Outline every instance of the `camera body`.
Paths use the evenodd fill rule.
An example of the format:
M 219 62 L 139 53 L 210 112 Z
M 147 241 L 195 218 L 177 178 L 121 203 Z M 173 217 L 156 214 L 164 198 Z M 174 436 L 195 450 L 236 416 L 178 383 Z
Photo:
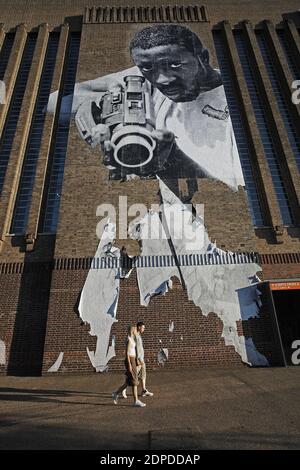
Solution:
M 144 77 L 131 75 L 124 78 L 125 85 L 124 91 L 108 92 L 104 94 L 99 103 L 100 109 L 99 122 L 109 127 L 111 134 L 111 144 L 113 147 L 114 165 L 131 169 L 135 172 L 139 169 L 144 170 L 151 162 L 156 143 L 151 134 L 155 127 L 154 122 L 154 115 L 152 103 L 149 94 L 145 88 L 145 81 Z

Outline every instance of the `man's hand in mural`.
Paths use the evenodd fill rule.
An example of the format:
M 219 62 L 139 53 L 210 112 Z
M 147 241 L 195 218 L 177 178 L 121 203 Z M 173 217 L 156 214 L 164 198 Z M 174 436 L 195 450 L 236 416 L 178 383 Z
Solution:
M 97 147 L 101 142 L 105 134 L 106 126 L 102 124 L 97 124 L 97 121 L 96 121 L 99 108 L 98 107 L 95 100 L 89 100 L 84 101 L 79 107 L 77 112 L 75 116 L 75 122 L 80 135 L 83 140 L 87 143 L 93 147 Z
M 155 148 L 153 152 L 153 157 L 150 163 L 144 166 L 140 166 L 136 168 L 130 168 L 119 165 L 115 167 L 114 147 L 108 137 L 109 135 L 109 130 L 107 126 L 103 126 L 101 135 L 98 134 L 97 139 L 99 139 L 103 155 L 103 163 L 110 171 L 110 179 L 118 180 L 119 179 L 126 180 L 128 175 L 137 175 L 141 177 L 155 177 L 155 175 L 164 172 L 165 167 L 168 165 L 168 160 L 177 147 L 175 141 L 175 137 L 173 133 L 165 129 L 163 130 L 154 130 L 152 133 L 152 137 L 155 142 Z
M 127 175 L 134 174 L 143 177 L 148 177 L 153 176 L 163 170 L 172 152 L 176 147 L 174 134 L 166 130 L 157 130 L 153 131 L 152 136 L 156 143 L 151 163 L 145 167 L 131 168 L 121 166 L 117 166 L 114 157 L 114 147 L 111 142 L 110 138 L 111 136 L 109 127 L 99 123 L 92 131 L 93 146 L 100 145 L 103 155 L 102 163 L 110 170 L 110 179 L 126 179 Z
M 81 138 L 94 148 L 100 146 L 103 156 L 102 162 L 110 171 L 110 179 L 126 179 L 127 175 L 135 174 L 144 177 L 151 177 L 164 171 L 166 167 L 170 165 L 168 161 L 170 156 L 178 152 L 179 150 L 175 142 L 175 138 L 174 134 L 166 129 L 154 130 L 150 133 L 153 140 L 153 156 L 147 165 L 138 165 L 134 167 L 123 166 L 116 162 L 114 155 L 115 151 L 115 146 L 111 141 L 111 129 L 106 125 L 98 122 L 101 120 L 102 110 L 99 104 L 103 94 L 100 94 L 98 100 L 86 100 L 79 108 L 75 117 L 75 121 Z M 120 85 L 117 87 L 111 88 L 110 91 L 122 90 Z M 129 149 L 134 151 L 134 145 Z M 141 151 L 137 145 L 138 152 Z
M 84 140 L 93 147 L 99 146 L 102 138 L 103 130 L 99 123 L 101 120 L 101 109 L 99 105 L 103 96 L 109 92 L 119 92 L 123 91 L 123 85 L 117 79 L 111 79 L 109 84 L 105 77 L 101 77 L 98 79 L 93 81 L 93 91 L 90 90 L 90 81 L 75 85 L 75 88 L 73 101 L 73 107 L 76 111 L 75 118 L 75 122 L 81 137 Z M 88 94 L 89 98 L 84 95 L 85 91 Z M 74 105 L 76 98 L 77 96 L 77 101 Z
M 124 180 L 128 179 L 128 175 L 136 175 L 147 178 L 158 176 L 162 178 L 187 177 L 210 177 L 210 174 L 201 166 L 192 161 L 177 145 L 174 133 L 166 129 L 156 129 L 151 132 L 151 136 L 155 144 L 151 161 L 146 165 L 133 168 L 128 167 L 117 164 L 114 155 L 115 146 L 111 141 L 112 136 L 110 127 L 99 122 L 101 118 L 101 109 L 98 105 L 103 95 L 101 93 L 99 98 L 95 100 L 86 100 L 79 107 L 75 117 L 76 124 L 81 137 L 87 143 L 95 148 L 99 146 L 103 155 L 102 162 L 109 170 L 109 178 L 115 180 Z

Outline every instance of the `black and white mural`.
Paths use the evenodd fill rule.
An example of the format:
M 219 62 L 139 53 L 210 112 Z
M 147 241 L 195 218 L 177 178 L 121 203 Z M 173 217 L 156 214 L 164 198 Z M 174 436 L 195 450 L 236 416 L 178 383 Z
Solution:
M 129 181 L 135 178 L 156 179 L 159 183 L 161 202 L 160 211 L 150 210 L 138 220 L 131 223 L 128 228 L 129 237 L 139 241 L 142 256 L 169 256 L 178 259 L 187 255 L 195 259 L 200 256 L 212 257 L 215 261 L 210 264 L 190 264 L 174 263 L 170 265 L 141 267 L 136 263 L 141 305 L 147 306 L 153 295 L 164 294 L 172 287 L 171 277 L 177 276 L 184 285 L 190 300 L 200 307 L 202 314 L 216 313 L 223 323 L 223 337 L 226 345 L 233 346 L 243 362 L 253 365 L 268 365 L 267 359 L 258 352 L 252 340 L 238 334 L 236 322 L 258 316 L 261 303 L 256 274 L 262 268 L 253 261 L 227 264 L 221 260 L 234 255 L 218 248 L 210 238 L 201 216 L 189 203 L 193 195 L 192 191 L 188 200 L 182 200 L 175 183 L 179 178 L 195 179 L 208 178 L 221 182 L 233 191 L 245 185 L 220 71 L 211 66 L 209 52 L 198 36 L 186 27 L 174 24 L 161 24 L 143 28 L 132 36 L 129 46 L 133 67 L 76 84 L 73 98 L 63 98 L 67 116 L 71 106 L 80 138 L 88 145 L 101 148 L 101 163 L 107 167 L 109 180 Z M 95 265 L 88 275 L 80 298 L 79 309 L 81 319 L 91 325 L 91 334 L 97 336 L 96 351 L 87 351 L 92 364 L 97 371 L 106 371 L 108 362 L 115 354 L 115 338 L 111 336 L 111 328 L 117 318 L 121 271 L 117 263 L 109 265 L 104 269 L 96 264 L 98 258 L 120 260 L 121 252 L 115 244 L 116 225 L 107 219 L 95 257 Z M 48 112 L 55 110 L 57 93 L 50 95 Z
M 206 177 L 216 179 L 223 182 L 235 191 L 244 182 L 220 72 L 211 66 L 209 53 L 196 34 L 186 27 L 172 24 L 147 27 L 136 33 L 133 37 L 129 46 L 132 61 L 135 65 L 129 69 L 76 84 L 73 102 L 68 97 L 64 97 L 65 115 L 71 106 L 81 138 L 93 146 L 101 145 L 104 154 L 103 162 L 110 170 L 110 178 L 115 179 L 125 178 L 133 174 L 143 177 L 159 177 L 163 179 Z M 54 108 L 57 96 L 55 92 L 49 99 L 49 110 Z

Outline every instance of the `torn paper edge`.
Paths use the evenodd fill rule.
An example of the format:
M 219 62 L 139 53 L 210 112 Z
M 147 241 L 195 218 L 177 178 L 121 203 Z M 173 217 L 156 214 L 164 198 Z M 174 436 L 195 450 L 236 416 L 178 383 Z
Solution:
M 57 372 L 59 369 L 61 365 L 63 359 L 64 353 L 65 352 L 60 352 L 59 356 L 58 357 L 54 363 L 48 370 L 47 372 L 51 373 L 52 372 Z

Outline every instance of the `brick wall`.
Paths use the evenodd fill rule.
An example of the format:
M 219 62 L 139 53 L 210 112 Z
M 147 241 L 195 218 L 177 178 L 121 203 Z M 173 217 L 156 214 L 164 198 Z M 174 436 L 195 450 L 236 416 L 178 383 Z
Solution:
M 79 0 L 54 0 L 41 3 L 40 0 L 11 0 L 9 3 L 4 0 L 0 0 L 1 21 L 10 28 L 25 21 L 29 27 L 34 27 L 38 24 L 47 22 L 51 27 L 58 26 L 71 17 L 78 20 L 83 14 L 85 6 L 124 6 L 124 2 L 119 0 L 99 0 L 95 1 Z M 208 9 L 210 24 L 215 24 L 224 18 L 234 24 L 238 23 L 244 19 L 248 19 L 256 24 L 263 18 L 267 18 L 275 22 L 281 21 L 283 12 L 293 14 L 297 18 L 296 12 L 300 9 L 298 0 L 290 0 L 286 1 L 283 8 L 282 0 L 266 0 L 263 2 L 255 2 L 252 0 L 224 0 L 221 2 L 218 0 L 206 0 L 202 2 L 192 2 L 189 0 L 168 0 L 168 2 L 153 0 L 142 1 L 138 2 L 134 0 L 127 0 L 125 4 L 129 6 L 156 6 L 161 4 L 174 5 L 188 5 L 193 4 L 206 5 Z
M 165 366 L 167 368 L 184 367 L 186 363 L 192 366 L 242 366 L 240 358 L 232 346 L 225 346 L 224 340 L 221 336 L 223 327 L 222 323 L 215 313 L 203 316 L 200 309 L 187 299 L 187 295 L 177 278 L 173 278 L 173 288 L 164 296 L 153 297 L 148 307 L 141 306 L 135 272 L 127 279 L 121 280 L 120 295 L 117 313 L 118 322 L 113 325 L 111 334 L 116 336 L 116 347 L 117 357 L 108 362 L 110 370 L 123 370 L 124 342 L 128 324 L 143 320 L 146 325 L 144 339 L 148 366 L 152 369 L 158 368 L 157 355 L 161 347 L 169 350 L 169 359 Z M 60 371 L 63 373 L 93 370 L 86 353 L 86 345 L 91 350 L 95 349 L 96 338 L 88 335 L 89 327 L 81 324 L 77 314 L 78 294 L 82 288 L 88 271 L 63 270 L 53 273 L 45 349 L 43 372 L 45 373 L 57 358 L 60 352 L 64 351 L 64 357 Z M 272 312 L 267 303 L 263 308 L 259 318 L 239 322 L 238 327 L 239 334 L 252 337 L 258 351 L 267 357 L 271 365 L 281 364 L 281 357 L 274 329 Z M 169 333 L 169 324 L 174 321 L 174 332 Z
M 276 262 L 278 263 L 269 263 L 263 265 L 263 273 L 264 279 L 300 279 L 300 264 L 295 262 L 295 263 L 290 262 L 290 263 Z
M 130 278 L 121 281 L 120 294 L 117 316 L 119 322 L 113 325 L 112 334 L 116 336 L 116 343 L 117 357 L 108 362 L 111 370 L 123 369 L 124 345 L 127 325 L 143 319 L 147 327 L 145 334 L 146 359 L 152 369 L 157 367 L 157 355 L 161 347 L 168 348 L 170 358 L 166 367 L 184 366 L 187 361 L 192 365 L 223 364 L 239 364 L 240 360 L 231 347 L 227 348 L 221 338 L 222 326 L 215 314 L 210 314 L 207 318 L 202 316 L 199 309 L 193 303 L 189 301 L 179 282 L 175 280 L 174 287 L 166 296 L 158 296 L 153 299 L 148 307 L 139 306 L 139 292 L 135 275 L 131 274 Z M 86 346 L 94 351 L 96 338 L 88 335 L 89 326 L 81 325 L 76 310 L 78 295 L 87 275 L 87 271 L 58 271 L 53 276 L 45 349 L 44 364 L 44 373 L 56 359 L 60 351 L 65 352 L 62 368 L 62 372 L 91 371 L 92 367 L 86 354 Z M 175 327 L 173 333 L 169 333 L 169 325 L 172 320 Z
M 34 266 L 26 264 L 22 265 L 6 265 L 6 272 L 0 275 L 0 290 L 1 294 L 0 315 L 1 319 L 0 330 L 0 339 L 5 342 L 6 350 L 6 366 L 0 366 L 0 372 L 5 372 L 11 375 L 40 375 L 42 368 L 43 354 L 47 317 L 51 277 L 52 271 L 50 263 L 35 263 Z
M 0 309 L 0 337 L 6 344 L 6 366 L 0 366 L 0 372 L 16 375 L 32 375 L 45 374 L 61 353 L 65 353 L 58 373 L 91 373 L 93 369 L 85 348 L 95 351 L 96 337 L 89 335 L 89 325 L 82 323 L 77 310 L 80 293 L 89 270 L 80 268 L 74 259 L 67 270 L 57 265 L 54 270 L 51 263 L 34 263 L 2 265 L 0 277 L 1 300 Z M 155 296 L 148 307 L 140 306 L 139 292 L 135 272 L 127 279 L 121 280 L 120 296 L 117 314 L 118 322 L 114 324 L 111 333 L 116 336 L 116 348 L 117 356 L 109 362 L 109 370 L 123 370 L 124 342 L 127 325 L 142 320 L 147 326 L 144 338 L 148 368 L 153 369 L 159 368 L 157 357 L 160 348 L 168 348 L 169 358 L 165 368 L 184 367 L 187 363 L 191 366 L 242 366 L 241 360 L 232 347 L 225 346 L 222 335 L 222 323 L 215 314 L 211 313 L 206 317 L 201 314 L 201 310 L 190 301 L 177 278 L 173 279 L 173 289 L 164 296 Z M 258 318 L 238 322 L 238 334 L 252 337 L 258 351 L 267 357 L 271 365 L 281 365 L 281 357 L 273 314 L 266 292 L 263 292 L 263 305 Z M 269 259 L 266 254 L 263 266 L 263 279 L 300 277 L 300 263 L 279 264 L 279 258 Z M 174 332 L 169 333 L 169 324 L 174 321 Z
M 152 180 L 124 183 L 108 181 L 106 168 L 100 164 L 99 150 L 91 149 L 79 139 L 74 123 L 71 124 L 58 231 L 56 236 L 37 235 L 37 231 L 49 156 L 51 152 L 51 137 L 57 123 L 54 116 L 47 115 L 29 217 L 28 232 L 37 238 L 33 253 L 27 253 L 24 238 L 7 235 L 12 215 L 28 130 L 28 123 L 23 120 L 23 127 L 18 128 L 15 138 L 13 156 L 6 182 L 2 206 L 0 248 L 0 261 L 7 264 L 0 273 L 0 339 L 5 341 L 7 352 L 7 366 L 0 366 L 0 373 L 21 374 L 45 374 L 61 352 L 65 354 L 59 373 L 89 372 L 93 370 L 86 352 L 86 347 L 94 351 L 96 338 L 89 335 L 89 326 L 81 324 L 76 309 L 78 298 L 87 274 L 85 269 L 52 269 L 50 265 L 54 258 L 64 258 L 93 256 L 98 243 L 96 232 L 96 206 L 108 202 L 117 206 L 119 195 L 128 196 L 128 205 L 143 202 L 146 206 L 159 202 L 157 182 Z M 206 0 L 210 22 L 188 24 L 203 40 L 210 50 L 213 65 L 217 66 L 210 30 L 225 19 L 231 23 L 222 26 L 229 49 L 229 56 L 233 61 L 233 73 L 243 105 L 248 137 L 252 139 L 254 175 L 265 195 L 265 209 L 269 211 L 270 227 L 254 230 L 249 213 L 245 192 L 242 188 L 235 194 L 221 183 L 200 180 L 192 202 L 205 204 L 205 222 L 211 238 L 223 249 L 256 251 L 270 255 L 300 252 L 300 227 L 284 228 L 277 233 L 273 230 L 280 221 L 278 208 L 255 120 L 255 116 L 251 114 L 245 81 L 238 64 L 231 28 L 248 18 L 255 26 L 267 18 L 277 26 L 284 17 L 292 18 L 299 27 L 299 20 L 295 14 L 299 6 L 298 0 L 289 0 L 283 9 L 281 0 L 269 0 L 264 2 L 224 0 Z M 135 275 L 122 281 L 117 323 L 111 331 L 117 338 L 117 357 L 110 362 L 110 369 L 122 370 L 123 339 L 127 323 L 142 319 L 146 322 L 145 344 L 150 368 L 157 368 L 157 354 L 161 346 L 169 349 L 167 368 L 201 365 L 241 365 L 240 359 L 232 347 L 225 347 L 221 334 L 222 324 L 215 314 L 201 315 L 200 309 L 190 302 L 179 283 L 175 281 L 173 290 L 165 296 L 153 298 L 148 309 L 140 306 Z M 71 30 L 81 30 L 86 0 L 69 0 L 50 2 L 12 0 L 8 3 L 0 0 L 1 22 L 5 22 L 5 32 L 24 22 L 27 26 L 19 26 L 7 73 L 11 94 L 27 32 L 39 28 L 39 43 L 31 69 L 23 112 L 25 116 L 29 104 L 32 111 L 45 49 L 47 33 L 56 27 L 61 29 L 60 43 L 51 91 L 60 88 L 69 30 L 68 26 L 61 27 L 65 20 L 69 21 Z M 127 44 L 134 31 L 141 28 L 142 24 L 83 24 L 77 81 L 81 81 L 131 66 Z M 239 323 L 239 333 L 253 337 L 259 351 L 266 355 L 274 366 L 281 361 L 270 307 L 261 312 L 261 318 Z M 263 261 L 263 279 L 291 279 L 300 277 L 299 261 L 268 257 Z M 275 112 L 279 130 L 274 129 L 281 152 L 283 179 L 294 185 L 298 178 L 292 156 L 286 154 L 287 141 L 280 115 Z M 257 47 L 253 41 L 252 25 L 242 24 L 250 44 L 253 62 L 259 63 L 259 76 L 267 89 L 269 85 Z M 268 90 L 264 103 L 269 111 L 268 119 L 272 120 L 274 107 L 272 93 Z M 290 187 L 293 208 L 297 211 L 298 189 Z M 126 240 L 129 254 L 137 254 L 138 248 L 135 242 Z M 96 5 L 121 5 L 118 1 L 104 2 L 99 0 Z M 294 51 L 300 50 L 298 35 L 294 42 Z M 175 326 L 174 333 L 169 333 L 168 326 L 172 320 Z M 157 0 L 148 0 L 148 6 L 157 5 Z M 136 2 L 129 0 L 128 6 L 136 6 Z M 1 105 L 1 116 L 5 115 L 5 108 Z M 181 180 L 180 184 L 183 189 L 187 182 Z M 39 26 L 46 21 L 50 26 Z M 119 246 L 125 243 L 119 239 Z M 172 5 L 179 2 L 171 0 Z

